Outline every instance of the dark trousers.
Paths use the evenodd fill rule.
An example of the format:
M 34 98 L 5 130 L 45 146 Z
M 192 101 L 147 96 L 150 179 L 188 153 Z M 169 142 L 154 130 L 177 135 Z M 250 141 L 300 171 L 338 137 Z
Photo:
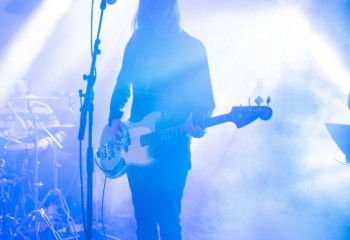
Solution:
M 181 200 L 182 198 L 188 171 L 188 168 L 184 167 L 176 166 L 176 164 L 162 164 L 159 162 L 149 166 L 143 167 L 129 167 L 127 174 L 131 191 L 137 228 L 136 230 L 137 240 L 158 240 L 158 228 L 159 230 L 161 240 L 182 240 L 181 231 L 180 215 L 181 209 Z

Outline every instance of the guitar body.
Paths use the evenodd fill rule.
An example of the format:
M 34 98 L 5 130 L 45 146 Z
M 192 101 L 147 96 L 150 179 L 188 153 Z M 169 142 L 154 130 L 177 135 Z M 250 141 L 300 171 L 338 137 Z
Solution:
M 151 133 L 155 131 L 155 124 L 160 117 L 160 112 L 153 112 L 145 117 L 144 119 L 137 123 L 125 122 L 125 124 L 128 130 L 128 134 L 125 146 L 119 147 L 114 143 L 112 141 L 110 128 L 107 124 L 104 128 L 101 135 L 100 144 L 100 151 L 99 155 L 100 161 L 100 165 L 106 177 L 112 178 L 116 178 L 121 176 L 125 173 L 126 169 L 129 165 L 142 166 L 146 166 L 152 164 L 154 160 L 148 153 L 149 146 L 141 146 L 140 136 Z

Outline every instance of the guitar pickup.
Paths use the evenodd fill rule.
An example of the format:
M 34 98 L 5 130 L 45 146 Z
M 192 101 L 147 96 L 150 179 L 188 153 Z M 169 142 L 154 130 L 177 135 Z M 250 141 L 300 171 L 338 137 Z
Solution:
M 127 154 L 128 150 L 128 144 L 125 144 L 124 146 L 124 150 Z
M 131 140 L 130 135 L 128 129 L 127 131 L 125 139 L 126 137 L 126 144 L 124 144 L 124 151 L 127 153 L 129 149 L 129 145 L 131 145 Z

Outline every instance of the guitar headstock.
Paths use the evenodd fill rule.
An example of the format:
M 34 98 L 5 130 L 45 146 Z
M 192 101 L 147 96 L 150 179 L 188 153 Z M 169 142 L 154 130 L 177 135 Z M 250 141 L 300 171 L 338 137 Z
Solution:
M 254 101 L 259 105 L 255 106 L 234 106 L 229 114 L 227 114 L 227 120 L 232 122 L 236 124 L 237 128 L 240 128 L 245 126 L 249 124 L 259 118 L 265 121 L 270 119 L 272 115 L 272 110 L 268 105 L 266 106 L 260 106 L 261 102 L 260 96 L 258 101 Z M 271 103 L 270 102 L 270 98 L 267 99 L 267 104 Z

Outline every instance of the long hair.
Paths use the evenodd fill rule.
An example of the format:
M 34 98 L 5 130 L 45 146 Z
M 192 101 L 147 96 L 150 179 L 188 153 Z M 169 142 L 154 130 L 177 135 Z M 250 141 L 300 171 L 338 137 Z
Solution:
M 133 30 L 142 30 L 152 28 L 152 22 L 156 21 L 160 21 L 165 24 L 166 24 L 170 27 L 181 28 L 180 23 L 180 17 L 178 5 L 177 0 L 139 0 L 139 5 L 133 23 Z M 150 11 L 152 11 L 155 16 L 155 20 L 150 18 Z

